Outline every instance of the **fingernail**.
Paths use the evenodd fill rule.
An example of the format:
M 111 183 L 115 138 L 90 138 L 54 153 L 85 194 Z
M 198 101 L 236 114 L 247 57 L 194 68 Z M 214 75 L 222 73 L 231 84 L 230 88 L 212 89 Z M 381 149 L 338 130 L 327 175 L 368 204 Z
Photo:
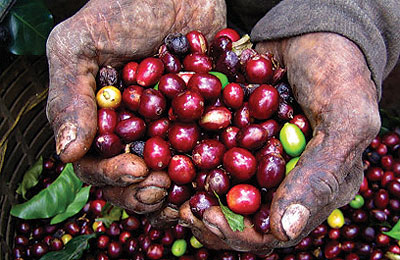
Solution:
M 281 222 L 283 229 L 286 234 L 290 239 L 294 239 L 298 237 L 298 236 L 303 230 L 307 223 L 309 218 L 310 212 L 307 208 L 300 204 L 293 204 L 288 207 L 287 207 L 281 220 Z
M 59 129 L 57 134 L 56 141 L 56 153 L 59 155 L 64 151 L 69 144 L 75 140 L 76 140 L 77 134 L 77 126 L 74 124 L 70 122 L 65 122 Z
M 149 187 L 144 187 L 137 191 L 136 195 L 135 196 L 138 201 L 144 204 L 151 205 L 157 204 L 158 203 L 162 201 L 167 195 L 167 191 L 164 189 L 154 186 L 147 186 Z

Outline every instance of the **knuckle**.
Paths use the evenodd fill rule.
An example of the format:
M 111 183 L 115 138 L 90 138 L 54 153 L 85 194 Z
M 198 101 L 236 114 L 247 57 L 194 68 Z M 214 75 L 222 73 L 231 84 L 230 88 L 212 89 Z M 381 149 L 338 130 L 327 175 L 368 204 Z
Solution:
M 319 206 L 324 206 L 330 204 L 335 198 L 338 193 L 339 189 L 339 182 L 334 173 L 327 171 L 322 171 L 315 174 L 310 177 L 310 190 L 313 194 L 311 203 L 315 203 Z

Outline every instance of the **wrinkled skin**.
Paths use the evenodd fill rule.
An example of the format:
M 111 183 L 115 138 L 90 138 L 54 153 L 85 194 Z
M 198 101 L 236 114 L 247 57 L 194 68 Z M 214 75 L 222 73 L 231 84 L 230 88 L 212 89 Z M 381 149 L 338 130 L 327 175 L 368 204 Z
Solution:
M 47 106 L 47 117 L 53 129 L 56 140 L 56 151 L 63 162 L 74 162 L 74 166 L 78 174 L 83 181 L 99 186 L 105 186 L 105 197 L 114 203 L 139 213 L 145 213 L 160 210 L 170 184 L 166 174 L 149 173 L 148 169 L 130 155 L 122 154 L 106 160 L 85 156 L 91 145 L 95 136 L 97 127 L 97 108 L 95 98 L 96 83 L 95 78 L 100 66 L 109 65 L 119 68 L 128 61 L 150 56 L 156 53 L 164 38 L 170 33 L 178 32 L 186 33 L 192 30 L 201 30 L 209 40 L 218 31 L 226 26 L 226 9 L 224 0 L 202 0 L 198 1 L 188 0 L 145 1 L 141 0 L 121 0 L 115 1 L 91 0 L 76 14 L 54 28 L 48 39 L 47 46 L 50 79 L 49 94 Z
M 189 213 L 190 208 L 182 206 L 180 210 L 181 222 L 195 229 L 199 229 L 199 239 L 209 247 L 225 245 L 235 250 L 264 253 L 273 248 L 291 246 L 297 243 L 317 226 L 325 220 L 332 210 L 348 203 L 358 190 L 362 180 L 362 153 L 378 132 L 380 127 L 377 92 L 363 55 L 356 45 L 344 37 L 331 33 L 312 33 L 275 42 L 259 43 L 256 48 L 260 52 L 272 52 L 287 69 L 287 74 L 297 101 L 301 106 L 311 123 L 313 130 L 313 137 L 309 142 L 297 165 L 278 188 L 272 201 L 270 221 L 271 225 L 271 234 L 262 235 L 254 230 L 249 219 L 245 220 L 245 230 L 241 232 L 233 232 L 229 227 L 219 207 L 212 207 L 205 211 L 202 222 Z M 214 234 L 225 243 L 206 242 Z

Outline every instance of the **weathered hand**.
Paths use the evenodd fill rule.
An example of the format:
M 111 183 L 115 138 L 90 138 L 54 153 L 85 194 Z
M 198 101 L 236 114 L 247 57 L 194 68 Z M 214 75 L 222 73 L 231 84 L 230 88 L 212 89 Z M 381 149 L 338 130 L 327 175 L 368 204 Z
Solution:
M 75 162 L 75 168 L 81 179 L 88 183 L 105 187 L 105 196 L 116 204 L 136 212 L 145 213 L 160 209 L 170 183 L 168 176 L 161 172 L 149 172 L 141 159 L 133 155 L 123 154 L 107 159 L 96 158 L 85 156 L 92 143 L 97 131 L 97 110 L 95 98 L 96 83 L 95 78 L 100 66 L 110 65 L 117 68 L 126 62 L 155 54 L 163 39 L 170 33 L 178 32 L 185 33 L 195 29 L 200 30 L 210 39 L 216 31 L 226 26 L 225 2 L 221 0 L 205 1 L 179 0 L 154 1 L 132 0 L 117 0 L 111 1 L 91 0 L 75 15 L 54 28 L 49 37 L 47 44 L 47 55 L 49 63 L 50 84 L 47 111 L 48 119 L 53 128 L 56 141 L 56 150 L 63 162 Z
M 246 227 L 243 232 L 232 232 L 219 207 L 211 207 L 205 211 L 202 222 L 187 213 L 188 207 L 181 207 L 181 220 L 193 229 L 201 229 L 199 239 L 210 246 L 217 245 L 227 245 L 232 249 L 242 251 L 265 252 L 273 248 L 290 246 L 297 243 L 318 225 L 325 220 L 332 210 L 348 203 L 357 192 L 362 179 L 362 153 L 379 131 L 380 123 L 377 92 L 363 54 L 355 44 L 346 38 L 332 33 L 312 33 L 274 42 L 263 42 L 258 44 L 256 48 L 260 53 L 272 52 L 287 69 L 287 75 L 295 97 L 310 121 L 313 129 L 313 135 L 296 166 L 284 180 L 277 190 L 272 201 L 270 218 L 271 232 L 263 235 L 254 230 L 249 219 L 245 219 Z M 215 234 L 221 242 L 208 244 L 201 234 Z

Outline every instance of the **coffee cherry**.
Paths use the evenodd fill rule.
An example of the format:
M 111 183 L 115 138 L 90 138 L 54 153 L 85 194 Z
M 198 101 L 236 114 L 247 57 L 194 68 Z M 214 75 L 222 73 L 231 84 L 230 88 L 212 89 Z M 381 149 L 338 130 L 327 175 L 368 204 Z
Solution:
M 149 139 L 145 142 L 143 157 L 148 167 L 149 167 L 155 170 L 159 170 L 163 169 L 167 167 L 171 158 L 171 152 L 168 143 L 160 137 L 156 136 Z
M 169 202 L 178 206 L 179 206 L 189 199 L 191 195 L 191 190 L 190 186 L 186 185 L 182 185 L 172 184 L 172 185 L 168 194 L 168 199 L 167 197 L 168 202 Z
M 183 59 L 183 66 L 186 71 L 192 71 L 198 73 L 207 73 L 212 70 L 213 65 L 212 61 L 210 57 L 204 54 L 198 53 L 192 53 L 188 55 Z
M 129 143 L 137 140 L 143 137 L 146 132 L 146 126 L 145 122 L 141 118 L 134 116 L 130 118 L 119 122 L 116 126 L 115 131 L 119 137 L 120 136 L 125 142 L 125 143 Z
M 249 150 L 255 150 L 260 148 L 266 143 L 267 139 L 266 131 L 260 125 L 256 124 L 250 124 L 250 125 L 243 127 L 238 133 L 236 137 L 238 142 L 239 146 Z
M 116 135 L 112 133 L 107 133 L 109 134 L 104 134 L 100 135 L 95 138 L 95 146 L 97 150 L 102 156 L 107 158 L 112 157 L 118 154 L 122 151 L 123 147 L 122 143 L 119 137 Z
M 122 253 L 123 249 L 121 244 L 120 243 L 120 242 L 115 241 L 108 243 L 108 250 L 107 248 L 108 255 L 112 258 L 118 258 Z
M 120 90 L 113 86 L 105 86 L 98 91 L 96 95 L 96 98 L 98 106 L 102 108 L 110 108 L 114 109 L 118 107 L 121 103 L 122 97 Z
M 213 169 L 208 173 L 205 184 L 205 190 L 213 194 L 213 192 L 217 193 L 218 195 L 222 195 L 228 192 L 228 191 L 230 187 L 230 182 L 229 177 L 225 171 L 220 169 Z
M 164 249 L 163 245 L 159 244 L 153 244 L 148 247 L 146 255 L 150 259 L 161 259 L 163 255 Z
M 147 135 L 150 137 L 160 136 L 161 138 L 165 138 L 168 132 L 170 125 L 170 121 L 166 118 L 161 118 L 159 119 L 154 121 L 149 124 L 147 128 Z
M 186 84 L 182 78 L 175 74 L 171 73 L 167 74 L 166 74 L 161 77 L 158 85 L 158 89 L 163 95 L 169 99 L 172 99 L 177 95 L 181 93 L 186 90 Z
M 144 90 L 143 87 L 135 85 L 131 85 L 124 89 L 124 90 L 122 94 L 122 100 L 125 107 L 132 111 L 138 111 L 142 94 Z
M 148 87 L 157 83 L 161 77 L 164 70 L 164 64 L 160 59 L 152 57 L 149 57 L 140 62 L 138 67 L 137 70 L 137 75 L 136 79 L 137 83 L 138 84 L 144 87 Z
M 193 30 L 195 31 L 191 31 L 185 35 L 187 39 L 189 44 L 190 50 L 193 53 L 199 53 L 206 54 L 208 49 L 208 43 L 206 38 L 204 35 L 204 34 L 197 30 Z
M 242 148 L 234 147 L 229 150 L 224 154 L 223 159 L 223 163 L 224 167 L 233 177 L 240 181 L 245 181 L 251 178 L 255 174 L 257 165 L 256 158 L 247 150 Z
M 188 89 L 197 92 L 201 94 L 205 100 L 210 101 L 216 100 L 220 95 L 222 88 L 221 81 L 215 76 L 211 74 L 207 73 L 196 73 L 189 80 L 187 85 Z
M 254 57 L 247 61 L 245 69 L 246 77 L 247 81 L 251 83 L 259 83 L 257 84 L 269 83 L 273 75 L 272 64 L 271 60 L 266 58 L 259 55 L 254 56 Z
M 261 196 L 259 190 L 255 187 L 251 185 L 247 184 L 239 184 L 232 187 L 226 195 L 228 207 L 234 212 L 240 214 L 247 215 L 255 213 L 259 209 L 261 202 Z
M 166 100 L 165 98 L 160 91 L 153 89 L 148 89 L 144 90 L 141 96 L 138 110 L 139 114 L 140 114 L 147 119 L 157 119 L 161 117 L 166 111 Z
M 228 83 L 230 84 L 226 85 L 222 92 L 223 102 L 229 107 L 235 110 L 240 108 L 242 106 L 244 99 L 244 92 L 242 88 L 239 84 L 235 83 Z
M 209 195 L 208 193 L 204 192 L 198 192 L 190 198 L 189 203 L 192 212 L 197 218 L 202 219 L 202 217 L 204 213 L 204 211 L 212 206 L 214 206 L 218 205 L 218 203 L 215 197 Z
M 204 139 L 197 145 L 193 148 L 192 155 L 192 159 L 195 165 L 200 169 L 206 170 L 215 168 L 220 164 L 222 160 L 222 156 L 224 155 L 225 149 L 224 145 L 220 142 L 216 140 L 210 139 Z
M 232 116 L 231 113 L 226 107 L 222 106 L 217 106 L 219 107 L 208 107 L 204 112 L 199 122 L 200 127 L 208 131 L 215 131 L 223 129 L 230 125 Z
M 277 111 L 279 103 L 279 94 L 273 86 L 269 85 L 262 85 L 256 89 L 250 96 L 248 100 L 249 106 L 250 115 L 257 119 L 263 120 L 264 119 L 268 119 L 271 115 Z
M 136 62 L 129 62 L 123 67 L 122 72 L 122 79 L 126 85 L 131 85 L 136 83 L 137 71 L 139 64 Z
M 328 225 L 332 228 L 341 228 L 344 224 L 344 217 L 342 212 L 340 209 L 336 209 L 332 211 L 332 212 L 328 217 L 327 221 Z
M 96 242 L 97 247 L 101 249 L 105 249 L 108 248 L 108 243 L 109 245 L 110 240 L 109 236 L 105 235 L 100 235 L 97 239 L 97 244 Z
M 278 154 L 266 154 L 261 160 L 258 165 L 256 174 L 257 182 L 261 188 L 262 187 L 269 188 L 276 187 L 280 184 L 283 179 L 285 175 L 285 162 L 283 158 Z
M 177 116 L 182 122 L 192 122 L 200 118 L 203 113 L 204 109 L 204 99 L 199 93 L 188 90 L 178 95 L 173 99 L 172 104 L 172 108 L 174 112 Z
M 216 39 L 223 36 L 227 37 L 233 42 L 238 41 L 240 39 L 240 35 L 233 29 L 229 28 L 225 28 L 223 29 L 222 29 L 215 34 L 214 39 Z
M 183 35 L 180 33 L 171 33 L 164 39 L 164 43 L 165 43 L 168 50 L 175 54 L 179 56 L 182 56 L 188 53 L 190 49 L 190 45 L 188 40 L 185 35 Z
M 168 174 L 171 179 L 171 180 L 180 185 L 187 184 L 191 182 L 196 176 L 196 172 L 195 167 L 192 161 L 188 156 L 182 155 L 176 155 L 171 158 L 171 159 L 169 163 L 168 170 Z
M 263 234 L 265 234 L 269 232 L 270 230 L 270 221 L 269 217 L 270 213 L 270 205 L 266 204 L 263 204 L 253 217 L 252 220 L 255 229 L 259 232 Z

